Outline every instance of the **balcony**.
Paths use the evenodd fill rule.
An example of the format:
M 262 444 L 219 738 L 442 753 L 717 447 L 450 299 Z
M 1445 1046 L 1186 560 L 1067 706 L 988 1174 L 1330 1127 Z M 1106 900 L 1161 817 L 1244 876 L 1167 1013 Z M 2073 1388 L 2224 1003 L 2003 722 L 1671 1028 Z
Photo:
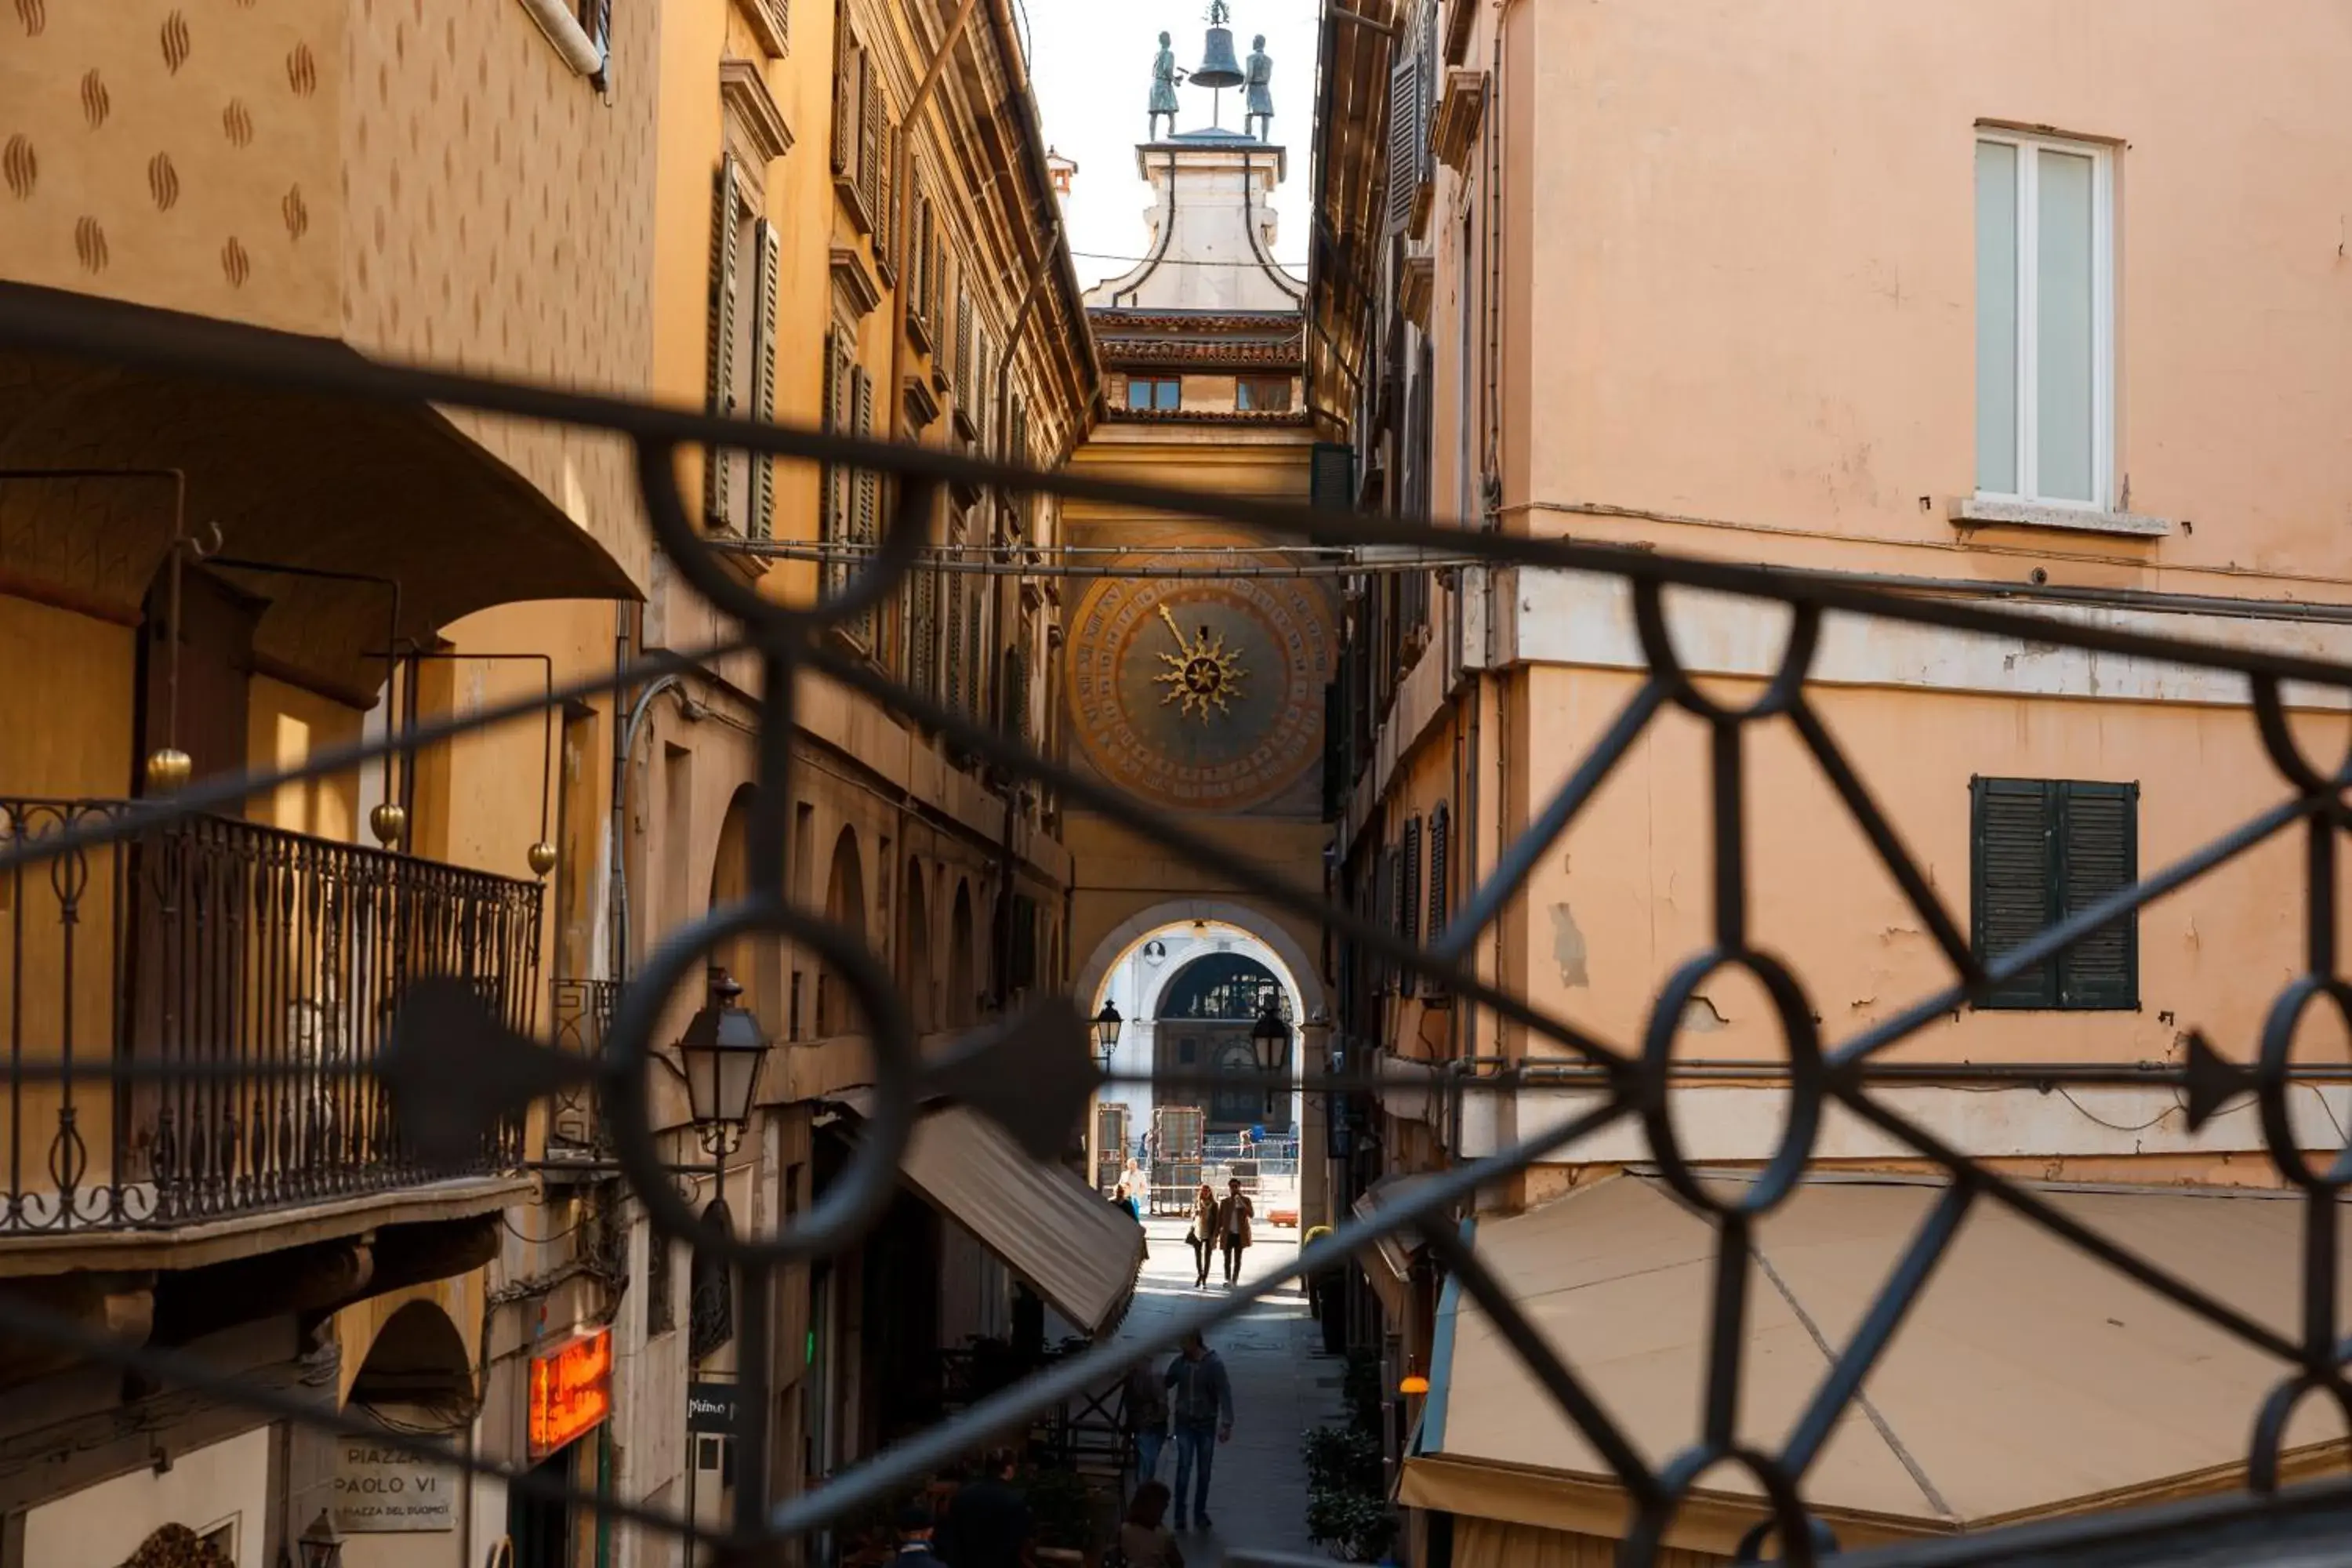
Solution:
M 593 979 L 557 979 L 551 983 L 553 1040 L 559 1051 L 593 1060 L 601 1055 L 617 1007 L 619 982 Z M 610 1155 L 611 1145 L 593 1084 L 580 1081 L 558 1092 L 551 1105 L 546 1139 L 546 1157 L 551 1163 L 570 1161 L 593 1162 Z
M 522 1123 L 502 1126 L 462 1162 L 427 1166 L 406 1152 L 384 1089 L 370 1073 L 391 1039 L 401 999 L 415 979 L 453 974 L 472 982 L 503 1022 L 527 1034 L 534 1026 L 541 893 L 538 885 L 234 820 L 200 816 L 144 828 L 120 841 L 0 873 L 0 1057 L 8 1078 L 0 1152 L 0 1255 L 25 1240 L 194 1229 L 324 1206 L 367 1211 L 372 1195 L 435 1189 L 514 1171 L 524 1154 Z M 0 848 L 100 818 L 126 818 L 141 809 L 125 802 L 0 800 Z

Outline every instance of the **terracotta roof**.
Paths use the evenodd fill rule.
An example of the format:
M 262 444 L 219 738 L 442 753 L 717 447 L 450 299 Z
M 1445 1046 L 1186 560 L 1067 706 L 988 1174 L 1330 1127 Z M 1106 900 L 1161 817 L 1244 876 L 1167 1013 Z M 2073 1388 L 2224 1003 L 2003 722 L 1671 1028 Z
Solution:
M 1112 422 L 1196 424 L 1213 423 L 1265 426 L 1304 426 L 1309 422 L 1304 410 L 1279 411 L 1181 409 L 1171 410 L 1138 410 L 1113 406 L 1108 413 Z
M 1296 338 L 1278 342 L 1255 342 L 1108 339 L 1097 339 L 1098 350 L 1108 368 L 1181 364 L 1195 366 L 1298 368 L 1304 364 L 1304 344 Z

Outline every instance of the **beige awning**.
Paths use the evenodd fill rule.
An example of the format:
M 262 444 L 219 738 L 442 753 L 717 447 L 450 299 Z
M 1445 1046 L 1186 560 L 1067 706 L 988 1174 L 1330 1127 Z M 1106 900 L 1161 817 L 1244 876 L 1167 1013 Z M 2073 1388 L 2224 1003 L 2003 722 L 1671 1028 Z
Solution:
M 2239 1487 L 2259 1405 L 2291 1370 L 1992 1201 L 1979 1199 L 1917 1302 L 1805 1479 L 1807 1499 L 1849 1546 Z M 1637 1173 L 1606 1181 L 1524 1215 L 1476 1226 L 1473 1244 L 1654 1468 L 1697 1437 L 1716 1230 L 1653 1176 Z M 1450 1286 L 1439 1314 L 1431 1395 L 1419 1453 L 1407 1461 L 1401 1496 L 1414 1506 L 1591 1534 L 1622 1534 L 1625 1502 L 1594 1448 L 1543 1394 L 1481 1312 Z M 1776 1452 L 1944 1188 L 1939 1179 L 1819 1176 L 1759 1223 L 1746 1331 L 1740 1442 Z M 2302 1203 L 2297 1195 L 2241 1191 L 2045 1187 L 2041 1195 L 2073 1218 L 2291 1340 L 2298 1334 Z M 1722 1466 L 1683 1510 L 1671 1545 L 1725 1552 L 1761 1513 L 1750 1477 Z M 2283 1474 L 2291 1479 L 2343 1468 L 2346 1444 L 2315 1398 L 2290 1424 Z
M 1412 1262 L 1424 1246 L 1417 1226 L 1384 1234 L 1358 1254 L 1367 1281 L 1386 1311 L 1392 1329 L 1402 1325 L 1406 1317 Z M 1351 1210 L 1358 1218 L 1370 1218 L 1385 1204 L 1392 1204 L 1413 1187 L 1431 1179 L 1424 1173 L 1382 1176 L 1355 1199 Z
M 940 1213 L 962 1227 L 1072 1325 L 1089 1335 L 1100 1335 L 1117 1323 L 1131 1297 L 1145 1249 L 1142 1227 L 1068 1170 L 1032 1160 L 996 1124 L 974 1110 L 960 1106 L 929 1110 L 920 1118 L 900 1170 L 905 1183 Z M 872 1103 L 872 1092 L 861 1089 L 830 1098 L 863 1117 Z

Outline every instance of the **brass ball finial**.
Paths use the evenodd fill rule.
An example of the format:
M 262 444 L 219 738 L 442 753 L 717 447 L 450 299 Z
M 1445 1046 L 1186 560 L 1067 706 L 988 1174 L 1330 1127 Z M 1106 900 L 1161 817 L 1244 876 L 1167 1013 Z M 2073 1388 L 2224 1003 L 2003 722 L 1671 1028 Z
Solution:
M 177 790 L 188 782 L 193 773 L 193 760 L 187 753 L 173 747 L 167 746 L 153 752 L 145 762 L 145 780 L 150 792 L 161 794 Z
M 407 824 L 407 815 L 404 809 L 397 805 L 387 802 L 377 805 L 369 814 L 370 827 L 381 845 L 389 848 L 404 837 Z
M 559 854 L 553 845 L 541 840 L 530 846 L 527 854 L 528 863 L 536 876 L 544 878 L 556 867 Z

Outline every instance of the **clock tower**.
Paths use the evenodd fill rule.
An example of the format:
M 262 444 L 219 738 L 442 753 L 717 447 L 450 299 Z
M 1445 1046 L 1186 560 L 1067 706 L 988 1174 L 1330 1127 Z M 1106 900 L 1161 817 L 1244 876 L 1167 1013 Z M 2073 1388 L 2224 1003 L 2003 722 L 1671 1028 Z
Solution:
M 1329 828 L 1324 818 L 1324 714 L 1338 672 L 1344 583 L 1339 560 L 1298 538 L 1271 536 L 1164 510 L 1071 502 L 1063 509 L 1064 537 L 1090 574 L 1067 579 L 1060 684 L 1061 752 L 1070 763 L 1296 885 L 1318 889 Z M 1214 26 L 1183 101 L 1154 89 L 1151 139 L 1136 148 L 1136 170 L 1151 196 L 1132 266 L 1086 295 L 1109 407 L 1070 466 L 1086 475 L 1234 496 L 1307 501 L 1318 436 L 1304 405 L 1306 283 L 1278 263 L 1275 198 L 1287 174 L 1286 149 L 1270 140 L 1274 66 L 1258 39 L 1245 65 Z M 1098 817 L 1071 810 L 1064 829 L 1074 859 L 1071 949 L 1089 1011 L 1095 973 L 1131 1003 L 1151 1066 L 1175 1071 L 1223 1068 L 1211 1037 L 1229 1032 L 1246 1069 L 1258 999 L 1232 1019 L 1170 1014 L 1180 984 L 1155 990 L 1143 952 L 1154 939 L 1194 962 L 1262 963 L 1295 1046 L 1292 1066 L 1320 1058 L 1320 931 L 1254 901 L 1225 879 Z M 1125 1089 L 1136 1128 L 1189 1099 L 1212 1131 L 1255 1122 L 1320 1141 L 1320 1100 L 1193 1088 L 1161 1104 Z M 1300 1167 L 1319 1189 L 1320 1149 Z M 1224 82 L 1222 123 L 1207 94 Z

